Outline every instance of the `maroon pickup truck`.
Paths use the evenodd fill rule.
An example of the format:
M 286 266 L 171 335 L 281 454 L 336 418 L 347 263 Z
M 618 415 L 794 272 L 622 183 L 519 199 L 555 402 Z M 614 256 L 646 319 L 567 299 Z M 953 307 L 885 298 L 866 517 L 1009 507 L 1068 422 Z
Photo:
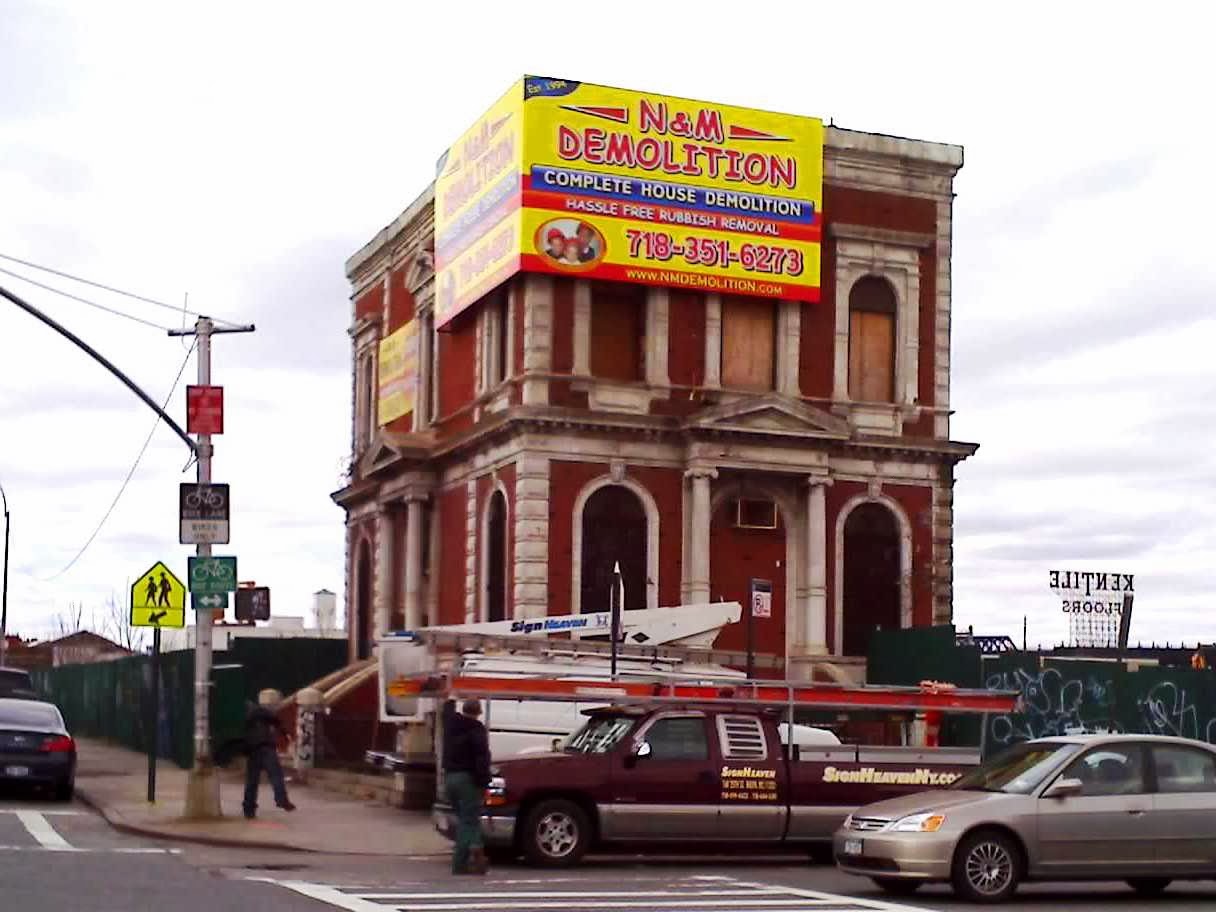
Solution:
M 796 848 L 830 855 L 831 836 L 850 812 L 873 801 L 948 785 L 980 760 L 978 750 L 850 746 L 784 747 L 775 711 L 712 707 L 655 706 L 608 707 L 587 712 L 588 722 L 553 753 L 525 755 L 496 762 L 481 824 L 488 851 L 499 858 L 523 854 L 531 863 L 547 866 L 574 865 L 593 847 L 661 850 L 677 842 L 682 849 Z M 451 838 L 455 820 L 446 805 L 435 805 L 436 828 Z

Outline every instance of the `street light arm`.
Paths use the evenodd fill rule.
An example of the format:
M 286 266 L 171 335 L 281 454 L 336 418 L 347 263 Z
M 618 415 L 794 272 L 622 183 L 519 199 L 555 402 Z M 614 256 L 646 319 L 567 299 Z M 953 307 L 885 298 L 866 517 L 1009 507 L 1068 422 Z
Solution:
M 75 334 L 13 293 L 0 286 L 0 297 L 4 297 L 73 343 L 109 371 L 134 393 L 166 423 L 188 446 L 195 457 L 199 456 L 197 443 L 142 389 L 116 366 Z

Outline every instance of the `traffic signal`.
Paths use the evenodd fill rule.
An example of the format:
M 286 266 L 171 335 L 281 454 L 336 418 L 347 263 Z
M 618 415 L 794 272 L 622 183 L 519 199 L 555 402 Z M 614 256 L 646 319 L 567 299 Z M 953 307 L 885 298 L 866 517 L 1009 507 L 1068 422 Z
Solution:
M 237 589 L 235 595 L 235 615 L 237 620 L 242 622 L 269 621 L 270 617 L 270 591 L 268 587 L 246 587 Z

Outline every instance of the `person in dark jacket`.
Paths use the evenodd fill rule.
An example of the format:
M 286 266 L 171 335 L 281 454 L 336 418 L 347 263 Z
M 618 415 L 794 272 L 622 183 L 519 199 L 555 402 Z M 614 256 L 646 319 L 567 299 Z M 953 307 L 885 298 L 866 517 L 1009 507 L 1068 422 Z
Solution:
M 250 709 L 246 719 L 245 744 L 247 758 L 246 765 L 246 780 L 243 807 L 245 817 L 252 820 L 256 815 L 258 794 L 261 772 L 265 770 L 272 786 L 276 805 L 287 811 L 295 811 L 295 806 L 287 795 L 283 773 L 278 757 L 278 741 L 283 732 L 282 724 L 275 711 L 281 701 L 281 696 L 275 690 L 264 690 L 259 695 L 259 702 Z
M 457 817 L 457 822 L 452 859 L 453 874 L 485 874 L 487 865 L 480 825 L 484 793 L 490 782 L 490 753 L 487 732 L 480 720 L 481 706 L 477 700 L 465 700 L 458 714 L 455 699 L 445 701 L 443 716 L 443 766 L 447 798 Z

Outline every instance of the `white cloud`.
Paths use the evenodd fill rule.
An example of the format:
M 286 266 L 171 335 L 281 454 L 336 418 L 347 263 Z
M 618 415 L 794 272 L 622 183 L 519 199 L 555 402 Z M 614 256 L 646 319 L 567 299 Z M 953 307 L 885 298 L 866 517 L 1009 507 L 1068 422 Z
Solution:
M 1 45 L 0 164 L 0 251 L 68 269 L 162 299 L 260 324 L 257 335 L 215 341 L 216 380 L 227 387 L 230 426 L 217 443 L 216 478 L 233 484 L 234 542 L 243 573 L 275 588 L 275 610 L 302 614 L 314 588 L 343 589 L 342 513 L 327 500 L 349 445 L 346 256 L 399 213 L 430 178 L 439 152 L 525 70 L 830 117 L 844 126 L 965 144 L 967 162 L 957 181 L 954 276 L 954 437 L 984 445 L 958 472 L 956 602 L 959 622 L 1000 633 L 1028 613 L 1032 638 L 1058 638 L 1063 621 L 1044 579 L 1049 567 L 1117 564 L 1138 573 L 1137 636 L 1216 639 L 1203 611 L 1216 544 L 1208 499 L 1216 440 L 1207 422 L 1216 273 L 1206 241 L 1213 192 L 1204 176 L 1214 131 L 1199 102 L 1208 83 L 1210 15 L 1194 4 L 1157 3 L 1150 12 L 1031 1 L 1002 11 L 965 3 L 755 4 L 742 16 L 737 4 L 619 3 L 551 16 L 527 4 L 213 3 L 192 12 L 158 3 L 8 3 Z M 41 583 L 72 556 L 106 508 L 151 425 L 151 416 L 111 378 L 26 316 L 0 308 L 0 476 L 14 508 L 12 626 L 27 633 L 46 632 L 52 612 L 73 598 L 96 602 L 161 556 L 184 568 L 173 519 L 185 449 L 163 428 L 103 533 L 69 574 Z M 113 357 L 156 397 L 163 396 L 185 352 L 166 336 L 15 285 Z M 181 315 L 129 302 L 144 317 L 179 326 Z

